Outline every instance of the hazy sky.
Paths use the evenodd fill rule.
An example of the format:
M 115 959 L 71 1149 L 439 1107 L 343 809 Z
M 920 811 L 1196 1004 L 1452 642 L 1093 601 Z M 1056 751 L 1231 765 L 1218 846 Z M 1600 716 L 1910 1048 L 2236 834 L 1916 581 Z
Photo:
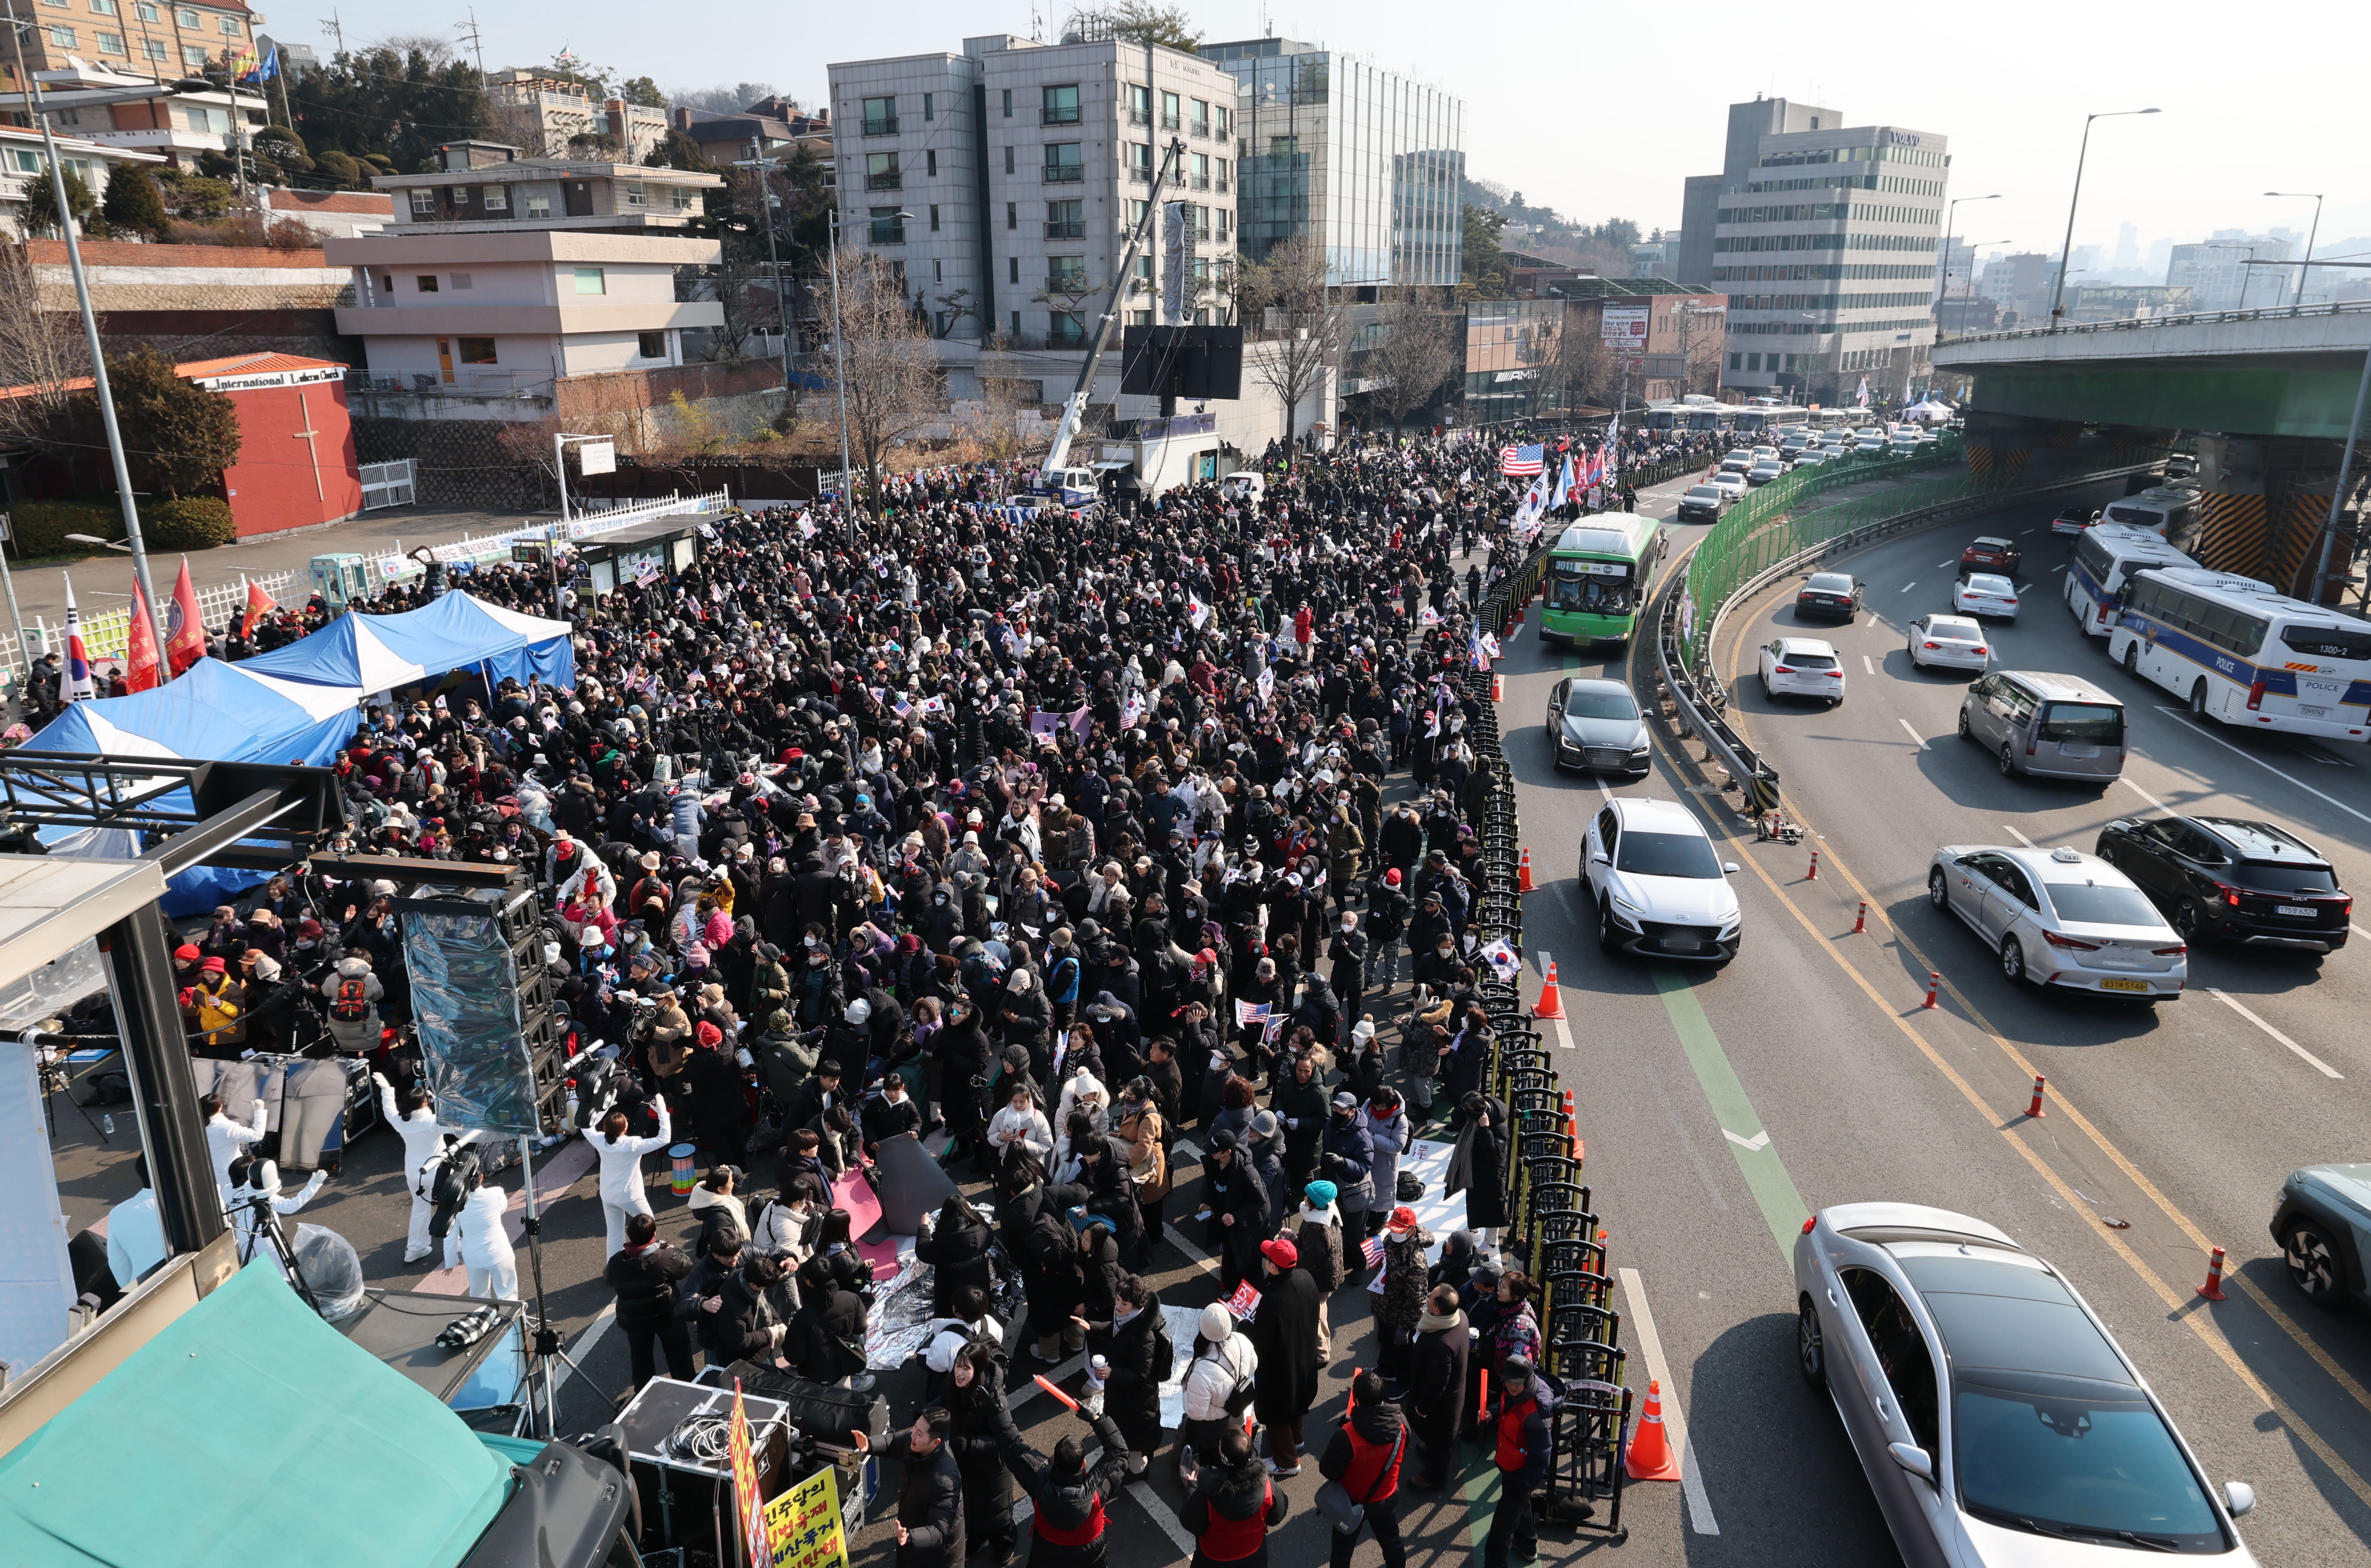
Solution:
M 2308 0 L 2257 25 L 2225 5 L 2078 7 L 2061 3 L 1798 11 L 1758 6 L 1571 7 L 1485 0 L 1446 7 L 1407 0 L 1195 0 L 1186 9 L 1210 40 L 1274 33 L 1325 44 L 1433 82 L 1465 100 L 1469 174 L 1504 181 L 1571 217 L 1676 226 L 1683 176 L 1718 170 L 1726 104 L 1764 93 L 1833 106 L 1852 124 L 1889 123 L 1947 135 L 1954 156 L 1949 194 L 2003 196 L 1960 207 L 1961 236 L 2053 250 L 2061 239 L 2085 113 L 2157 106 L 2162 113 L 2096 125 L 2075 242 L 2114 248 L 2120 221 L 2135 223 L 2143 256 L 2153 239 L 2197 240 L 2216 227 L 2307 226 L 2313 202 L 2266 199 L 2264 190 L 2327 191 L 2323 241 L 2371 234 L 2371 191 L 2359 182 L 2362 9 Z M 477 7 L 489 66 L 540 63 L 565 46 L 587 61 L 677 87 L 759 79 L 806 100 L 822 101 L 827 62 L 959 47 L 965 34 L 1032 31 L 1030 0 L 897 0 L 889 5 L 656 8 L 644 0 L 489 0 Z M 467 6 L 353 0 L 339 8 L 350 40 L 449 30 Z M 272 0 L 269 31 L 328 50 L 317 0 Z M 1069 5 L 1045 0 L 1042 25 L 1051 38 Z

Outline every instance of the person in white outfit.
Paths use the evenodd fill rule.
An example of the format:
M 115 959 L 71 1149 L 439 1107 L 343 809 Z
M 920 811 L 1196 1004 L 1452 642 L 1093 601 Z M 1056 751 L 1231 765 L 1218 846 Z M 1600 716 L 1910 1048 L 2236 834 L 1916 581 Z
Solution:
M 1042 1162 L 1052 1157 L 1054 1138 L 1047 1115 L 1037 1108 L 1027 1078 L 1016 1076 L 1012 1079 L 1006 1105 L 992 1116 L 986 1136 L 1000 1163 L 1016 1148 L 1032 1155 Z
M 517 1300 L 518 1283 L 515 1251 L 503 1224 L 509 1198 L 503 1189 L 473 1173 L 471 1189 L 454 1216 L 444 1241 L 443 1264 L 447 1269 L 467 1264 L 468 1294 L 474 1298 Z
M 1201 1312 L 1194 1356 L 1184 1380 L 1184 1418 L 1180 1429 L 1181 1447 L 1193 1448 L 1202 1458 L 1217 1453 L 1220 1439 L 1228 1429 L 1240 1429 L 1240 1418 L 1229 1411 L 1230 1401 L 1256 1385 L 1258 1355 L 1246 1335 L 1237 1332 L 1233 1317 L 1223 1305 L 1213 1301 Z
M 285 1274 L 285 1269 L 265 1234 L 265 1225 L 278 1226 L 278 1216 L 294 1216 L 317 1195 L 327 1180 L 326 1170 L 315 1170 L 308 1182 L 292 1197 L 283 1195 L 276 1162 L 242 1156 L 233 1162 L 230 1181 L 222 1191 L 226 1218 L 234 1229 L 238 1259 L 242 1268 L 262 1258 Z M 294 1234 L 283 1228 L 281 1235 L 293 1244 Z
M 168 1255 L 155 1194 L 150 1180 L 145 1153 L 134 1158 L 140 1191 L 133 1197 L 111 1207 L 107 1217 L 107 1244 L 110 1268 L 119 1285 L 127 1290 Z
M 201 1098 L 200 1108 L 218 1186 L 227 1188 L 235 1183 L 229 1169 L 245 1146 L 260 1141 L 266 1135 L 268 1108 L 260 1097 L 255 1103 L 250 1123 L 235 1122 L 227 1115 L 221 1095 L 210 1093 Z
M 440 1148 L 444 1136 L 452 1130 L 439 1123 L 424 1088 L 415 1086 L 405 1092 L 399 1104 L 388 1080 L 382 1074 L 373 1073 L 383 1116 L 402 1140 L 404 1151 L 402 1170 L 417 1174 Z M 408 1264 L 427 1260 L 434 1251 L 429 1228 L 434 1206 L 416 1180 L 412 1182 L 410 1219 L 403 1261 Z
M 589 1140 L 599 1162 L 598 1188 L 605 1216 L 607 1242 L 606 1257 L 613 1257 L 625 1247 L 624 1227 L 629 1215 L 653 1213 L 644 1192 L 641 1162 L 645 1154 L 665 1149 L 673 1142 L 670 1114 L 664 1096 L 654 1096 L 652 1101 L 659 1119 L 655 1136 L 637 1138 L 627 1135 L 628 1118 L 623 1111 L 612 1111 L 602 1120 L 597 1134 Z

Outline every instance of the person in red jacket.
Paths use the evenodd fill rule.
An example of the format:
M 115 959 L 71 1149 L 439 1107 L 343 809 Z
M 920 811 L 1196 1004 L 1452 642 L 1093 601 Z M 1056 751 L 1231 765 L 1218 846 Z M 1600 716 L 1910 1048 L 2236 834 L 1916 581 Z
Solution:
M 1498 1366 L 1500 1401 L 1495 1429 L 1495 1456 L 1501 1490 L 1484 1549 L 1484 1568 L 1507 1568 L 1509 1541 L 1519 1561 L 1529 1563 L 1537 1558 L 1537 1539 L 1532 1509 L 1533 1496 L 1547 1479 L 1552 1445 L 1535 1370 L 1528 1357 L 1509 1355 Z
M 1266 1535 L 1286 1515 L 1287 1500 L 1255 1453 L 1247 1432 L 1230 1428 L 1220 1441 L 1215 1463 L 1209 1469 L 1180 1473 L 1189 1493 L 1179 1519 L 1197 1539 L 1190 1568 L 1267 1568 Z
M 1371 1527 L 1381 1548 L 1385 1568 L 1405 1568 L 1406 1554 L 1396 1516 L 1396 1493 L 1401 1464 L 1407 1447 L 1407 1428 L 1398 1406 L 1385 1399 L 1383 1378 L 1374 1370 L 1361 1370 L 1352 1380 L 1350 1411 L 1318 1461 L 1322 1475 L 1341 1485 L 1352 1503 L 1364 1506 L 1362 1529 Z M 1331 1568 L 1348 1568 L 1361 1530 L 1345 1531 L 1331 1529 Z

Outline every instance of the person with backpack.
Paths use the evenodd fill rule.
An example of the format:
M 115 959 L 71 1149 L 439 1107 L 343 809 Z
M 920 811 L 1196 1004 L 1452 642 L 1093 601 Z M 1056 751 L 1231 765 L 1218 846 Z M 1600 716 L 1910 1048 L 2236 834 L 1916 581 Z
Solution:
M 927 1325 L 928 1332 L 921 1353 L 929 1375 L 925 1393 L 926 1401 L 939 1399 L 954 1364 L 966 1347 L 977 1346 L 1002 1362 L 1007 1356 L 1003 1326 L 989 1313 L 988 1290 L 978 1286 L 967 1286 L 958 1292 L 949 1314 L 933 1317 Z
M 1500 1490 L 1482 1555 L 1484 1568 L 1506 1568 L 1510 1542 L 1517 1559 L 1529 1563 L 1537 1557 L 1537 1539 L 1532 1506 L 1534 1493 L 1545 1483 L 1553 1451 L 1542 1388 L 1532 1362 L 1523 1355 L 1509 1355 L 1493 1368 L 1499 1399 L 1495 1423 L 1490 1426 Z
M 636 1214 L 626 1224 L 627 1247 L 608 1259 L 603 1275 L 617 1295 L 617 1320 L 627 1338 L 632 1388 L 638 1390 L 655 1374 L 654 1347 L 665 1348 L 669 1377 L 686 1382 L 694 1376 L 692 1344 L 677 1304 L 677 1286 L 693 1270 L 693 1260 L 674 1244 L 658 1240 L 655 1216 Z
M 1091 1327 L 1085 1345 L 1092 1363 L 1101 1358 L 1100 1384 L 1107 1412 L 1117 1424 L 1128 1446 L 1128 1474 L 1142 1475 L 1162 1441 L 1159 1389 L 1174 1372 L 1174 1348 L 1163 1316 L 1158 1293 L 1140 1276 L 1128 1273 L 1119 1277 L 1114 1288 L 1113 1315 L 1108 1324 Z
M 1247 1335 L 1238 1332 L 1235 1318 L 1222 1303 L 1212 1302 L 1201 1310 L 1190 1366 L 1184 1380 L 1184 1413 L 1180 1429 L 1181 1468 L 1186 1468 L 1186 1455 L 1213 1456 L 1226 1432 L 1241 1430 L 1243 1416 L 1255 1395 L 1259 1358 Z
M 1221 1436 L 1208 1466 L 1184 1473 L 1188 1493 L 1178 1519 L 1197 1539 L 1190 1568 L 1267 1568 L 1267 1535 L 1287 1515 L 1287 1499 L 1255 1456 L 1249 1434 L 1233 1427 Z
M 1319 1461 L 1320 1471 L 1362 1516 L 1358 1526 L 1345 1530 L 1337 1520 L 1330 1532 L 1330 1568 L 1348 1568 L 1361 1531 L 1371 1528 L 1382 1551 L 1384 1568 L 1405 1568 L 1406 1554 L 1396 1515 L 1396 1487 L 1410 1433 L 1399 1407 L 1386 1399 L 1382 1377 L 1371 1370 L 1362 1370 L 1352 1379 L 1349 1412 L 1334 1435 Z M 1321 1493 L 1319 1506 L 1324 1510 L 1326 1497 Z
M 327 1002 L 329 1030 L 340 1052 L 348 1055 L 362 1055 L 376 1050 L 380 1041 L 382 1026 L 376 1005 L 385 997 L 385 986 L 373 971 L 369 959 L 358 953 L 341 959 L 331 974 L 320 981 L 318 988 Z

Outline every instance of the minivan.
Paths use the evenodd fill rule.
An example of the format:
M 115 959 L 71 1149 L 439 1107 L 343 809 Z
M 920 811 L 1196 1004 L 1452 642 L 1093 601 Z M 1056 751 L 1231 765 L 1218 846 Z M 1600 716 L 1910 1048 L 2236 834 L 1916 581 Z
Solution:
M 1995 754 L 2002 774 L 2097 781 L 2103 788 L 2120 775 L 2125 753 L 2124 705 L 2112 694 L 2081 677 L 2045 672 L 1995 671 L 1972 684 L 1960 709 L 1958 734 Z

